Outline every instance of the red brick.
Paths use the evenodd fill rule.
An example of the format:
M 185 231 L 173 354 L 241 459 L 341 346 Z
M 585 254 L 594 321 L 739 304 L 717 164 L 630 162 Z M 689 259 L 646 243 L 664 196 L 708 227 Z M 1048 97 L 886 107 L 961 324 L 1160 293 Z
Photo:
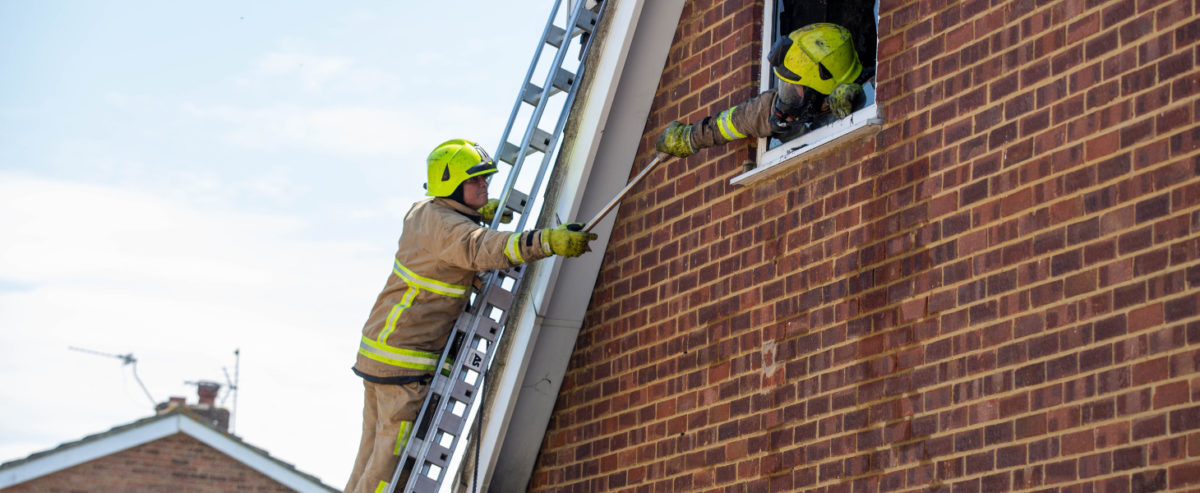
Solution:
M 182 433 L 176 434 L 139 445 L 69 468 L 6 488 L 5 492 L 73 491 L 82 489 L 113 491 L 174 491 L 187 490 L 196 491 L 241 490 L 286 492 L 294 490 L 276 481 L 193 438 Z
M 1000 3 L 972 0 L 960 5 L 920 2 L 881 5 L 878 76 L 883 123 L 876 135 L 785 169 L 780 178 L 749 186 L 728 185 L 756 144 L 751 138 L 676 161 L 653 179 L 659 184 L 626 200 L 611 236 L 597 286 L 576 345 L 531 491 L 583 489 L 704 490 L 784 488 L 827 491 L 918 489 L 936 479 L 946 491 L 1001 491 L 1061 486 L 1065 491 L 1187 488 L 1200 474 L 1180 461 L 1196 453 L 1200 367 L 1200 306 L 1193 288 L 1200 284 L 1200 242 L 1189 239 L 1200 226 L 1200 187 L 1192 187 L 1200 130 L 1195 130 L 1200 5 L 1187 1 L 1086 1 Z M 688 2 L 637 150 L 645 158 L 665 123 L 684 115 L 694 121 L 757 93 L 759 2 Z M 576 460 L 571 439 L 599 432 L 607 438 L 589 441 L 593 458 Z M 604 448 L 638 450 L 629 464 L 599 455 Z M 765 378 L 768 359 L 782 369 Z M 774 354 L 762 351 L 767 339 L 776 341 Z

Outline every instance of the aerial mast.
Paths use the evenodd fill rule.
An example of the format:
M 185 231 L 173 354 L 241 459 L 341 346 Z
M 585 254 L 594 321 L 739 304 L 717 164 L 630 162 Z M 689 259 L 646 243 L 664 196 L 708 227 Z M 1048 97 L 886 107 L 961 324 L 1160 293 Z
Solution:
M 232 411 L 230 414 L 230 421 L 229 430 L 231 434 L 235 432 L 235 419 L 237 412 L 237 395 L 240 366 L 240 348 L 234 350 L 235 362 L 235 368 L 233 377 L 231 380 L 226 367 L 222 367 L 229 389 L 224 398 L 222 399 L 221 404 L 223 406 L 226 399 L 233 395 L 233 402 Z
M 111 354 L 84 348 L 69 346 L 70 350 L 101 356 L 119 359 L 123 361 L 123 365 L 128 365 L 132 367 L 132 372 L 134 377 L 146 396 L 150 401 L 152 407 L 157 405 L 158 401 L 154 399 L 140 378 L 137 372 L 137 360 L 132 353 L 121 355 Z

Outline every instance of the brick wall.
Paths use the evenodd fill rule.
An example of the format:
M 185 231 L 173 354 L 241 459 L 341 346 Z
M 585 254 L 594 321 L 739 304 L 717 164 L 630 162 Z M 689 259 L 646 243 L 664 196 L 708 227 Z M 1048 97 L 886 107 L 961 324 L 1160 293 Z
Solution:
M 91 461 L 5 489 L 4 492 L 35 492 L 42 493 L 88 491 L 129 492 L 206 492 L 229 491 L 288 492 L 292 490 L 220 452 L 185 434 L 179 433 Z
M 740 188 L 728 183 L 756 153 L 746 141 L 671 162 L 624 202 L 530 487 L 536 491 L 1007 491 L 1011 490 L 1124 491 L 1200 488 L 1200 126 L 1200 1 L 1109 0 L 1013 1 L 882 1 L 878 73 L 883 129 L 764 183 Z M 638 162 L 647 162 L 654 139 L 671 120 L 695 121 L 757 93 L 761 1 L 687 3 L 652 108 Z

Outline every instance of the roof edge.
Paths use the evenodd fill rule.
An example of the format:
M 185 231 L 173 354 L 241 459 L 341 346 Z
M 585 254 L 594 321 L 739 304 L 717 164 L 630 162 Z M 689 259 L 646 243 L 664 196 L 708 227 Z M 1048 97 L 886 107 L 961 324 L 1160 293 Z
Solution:
M 313 476 L 306 474 L 233 436 L 213 428 L 185 409 L 179 408 L 170 412 L 146 418 L 68 443 L 46 451 L 0 465 L 0 489 L 4 489 L 172 435 L 183 433 L 223 453 L 274 480 L 298 491 L 326 493 L 336 491 Z

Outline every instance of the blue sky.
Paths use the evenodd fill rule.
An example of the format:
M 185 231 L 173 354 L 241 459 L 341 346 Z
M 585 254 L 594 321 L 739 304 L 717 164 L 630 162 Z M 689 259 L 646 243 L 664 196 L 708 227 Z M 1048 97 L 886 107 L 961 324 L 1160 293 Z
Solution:
M 424 155 L 442 140 L 464 136 L 495 148 L 547 16 L 550 3 L 530 1 L 443 3 L 404 1 L 318 2 L 248 2 L 57 1 L 11 0 L 0 5 L 0 158 L 0 382 L 0 463 L 151 415 L 150 403 L 122 361 L 68 350 L 69 345 L 138 358 L 138 374 L 157 401 L 196 393 L 185 381 L 225 379 L 221 368 L 233 369 L 233 350 L 242 354 L 236 432 L 247 441 L 340 489 L 352 464 L 361 425 L 361 383 L 350 371 L 360 327 L 387 275 L 403 212 L 422 195 Z

